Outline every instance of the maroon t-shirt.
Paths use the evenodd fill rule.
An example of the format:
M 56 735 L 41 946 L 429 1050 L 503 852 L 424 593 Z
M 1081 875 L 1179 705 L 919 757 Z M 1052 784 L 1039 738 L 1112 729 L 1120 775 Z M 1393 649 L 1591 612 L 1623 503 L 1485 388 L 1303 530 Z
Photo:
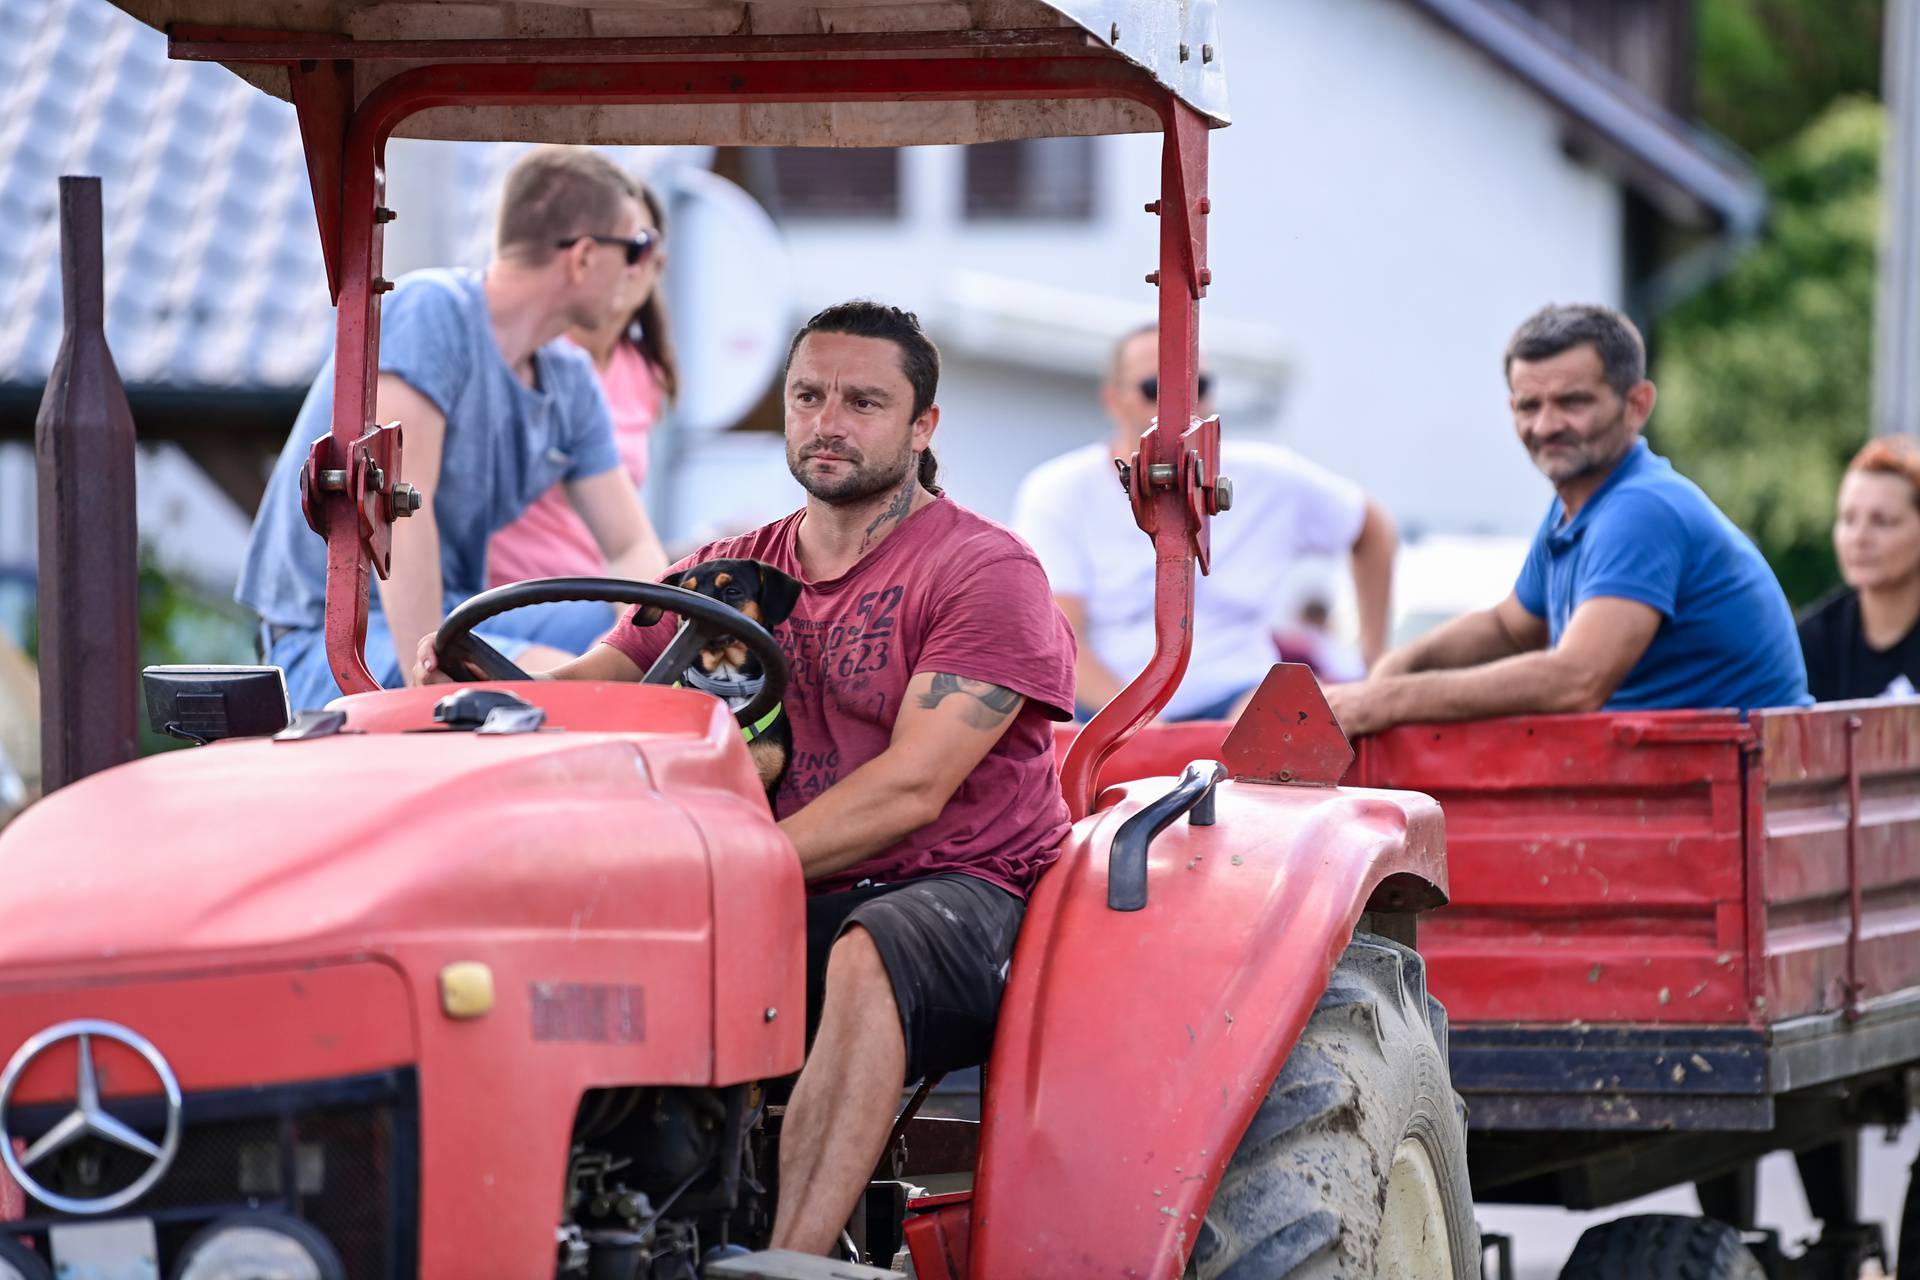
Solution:
M 802 511 L 743 535 L 710 543 L 673 567 L 676 571 L 713 558 L 751 558 L 771 564 L 804 583 L 797 608 L 774 633 L 793 668 L 783 704 L 793 733 L 791 763 L 774 800 L 776 816 L 784 818 L 887 749 L 908 682 L 919 672 L 942 672 L 997 684 L 1026 698 L 1016 719 L 936 818 L 888 850 L 812 886 L 816 893 L 869 880 L 882 883 L 952 872 L 970 874 L 1023 896 L 1056 852 L 1070 824 L 1056 769 L 1050 720 L 1069 720 L 1074 687 L 1075 642 L 1034 552 L 1012 532 L 942 497 L 910 516 L 883 542 L 838 579 L 807 581 L 795 550 Z M 605 639 L 645 670 L 666 647 L 678 622 L 670 617 L 652 627 L 635 626 L 628 615 Z

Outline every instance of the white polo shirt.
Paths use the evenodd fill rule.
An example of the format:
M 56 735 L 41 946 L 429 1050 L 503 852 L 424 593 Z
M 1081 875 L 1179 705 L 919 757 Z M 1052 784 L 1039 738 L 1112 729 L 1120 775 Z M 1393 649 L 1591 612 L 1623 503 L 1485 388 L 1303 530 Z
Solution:
M 1365 517 L 1365 496 L 1358 486 L 1277 444 L 1254 441 L 1224 442 L 1221 472 L 1234 483 L 1234 507 L 1212 522 L 1212 571 L 1197 580 L 1193 652 L 1185 678 L 1162 714 L 1177 719 L 1253 688 L 1276 661 L 1277 594 L 1292 560 L 1303 554 L 1345 554 L 1358 537 Z M 1105 442 L 1070 451 L 1037 467 L 1024 481 L 1015 500 L 1014 526 L 1038 554 L 1056 595 L 1079 597 L 1085 603 L 1088 633 L 1078 639 L 1122 680 L 1142 670 L 1153 653 L 1154 560 L 1151 541 L 1135 522 Z

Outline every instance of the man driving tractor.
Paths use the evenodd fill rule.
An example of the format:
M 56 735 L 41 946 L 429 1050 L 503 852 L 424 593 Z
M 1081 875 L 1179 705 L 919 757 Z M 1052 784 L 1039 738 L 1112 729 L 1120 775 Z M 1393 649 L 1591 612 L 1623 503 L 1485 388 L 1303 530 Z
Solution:
M 824 1254 L 835 1242 L 882 1155 L 903 1082 L 985 1062 L 1027 893 L 1069 829 L 1047 721 L 1071 716 L 1075 645 L 1034 553 L 1011 532 L 958 506 L 934 485 L 939 354 L 910 313 L 863 300 L 834 306 L 809 319 L 791 345 L 784 385 L 787 464 L 808 497 L 803 509 L 754 531 L 705 546 L 674 567 L 676 574 L 713 559 L 759 560 L 799 581 L 799 600 L 776 634 L 792 668 L 783 708 L 791 728 L 790 759 L 772 799 L 808 882 L 809 1018 L 818 1026 L 784 1121 L 774 1247 Z M 666 648 L 672 631 L 629 615 L 595 649 L 544 678 L 636 681 Z M 440 679 L 431 635 L 419 644 L 421 679 Z

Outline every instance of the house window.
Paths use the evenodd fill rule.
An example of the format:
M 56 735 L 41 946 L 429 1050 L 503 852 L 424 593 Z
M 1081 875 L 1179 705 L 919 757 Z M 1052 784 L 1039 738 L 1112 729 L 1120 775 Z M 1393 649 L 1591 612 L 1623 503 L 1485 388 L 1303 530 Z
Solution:
M 967 147 L 965 170 L 965 216 L 971 220 L 1021 219 L 1026 220 L 1082 221 L 1091 219 L 1094 201 L 1095 139 L 1088 137 L 1062 137 L 978 144 Z
M 792 218 L 899 218 L 901 207 L 901 161 L 896 148 L 774 148 L 767 151 L 777 215 Z

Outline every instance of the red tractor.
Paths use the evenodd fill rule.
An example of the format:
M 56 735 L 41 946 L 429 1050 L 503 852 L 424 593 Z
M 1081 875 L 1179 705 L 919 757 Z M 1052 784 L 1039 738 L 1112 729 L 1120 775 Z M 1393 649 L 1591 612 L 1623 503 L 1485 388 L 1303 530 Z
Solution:
M 149 694 L 167 716 L 221 742 L 100 772 L 41 801 L 0 839 L 11 890 L 0 903 L 0 1158 L 10 1175 L 0 1276 L 303 1277 L 518 1278 L 869 1275 L 854 1264 L 760 1255 L 704 1263 L 717 1246 L 762 1244 L 772 1201 L 779 1082 L 803 1061 L 803 884 L 726 706 L 702 692 L 661 686 L 487 685 L 492 701 L 442 689 L 376 690 L 361 658 L 371 574 L 386 572 L 393 520 L 410 513 L 399 427 L 371 421 L 385 221 L 384 150 L 389 136 L 889 146 L 1154 129 L 1165 135 L 1159 272 L 1163 420 L 1125 470 L 1131 503 L 1157 550 L 1157 656 L 1074 743 L 1061 772 L 1076 826 L 1030 902 L 976 1125 L 906 1115 L 847 1242 L 863 1261 L 935 1278 L 1396 1276 L 1464 1279 L 1479 1273 L 1462 1107 L 1449 1083 L 1446 1021 L 1411 942 L 1413 914 L 1446 900 L 1441 808 L 1423 795 L 1337 787 L 1352 756 L 1305 669 L 1280 669 L 1223 747 L 1167 776 L 1102 788 L 1102 764 L 1163 705 L 1188 661 L 1193 572 L 1208 567 L 1208 520 L 1230 504 L 1216 422 L 1193 419 L 1198 301 L 1207 291 L 1207 135 L 1226 118 L 1213 4 L 1166 0 L 765 0 L 553 6 L 119 0 L 170 37 L 174 57 L 218 61 L 297 107 L 338 314 L 336 417 L 306 470 L 308 518 L 329 546 L 328 654 L 347 698 L 273 736 L 276 687 L 254 672 L 157 673 Z M 779 684 L 780 653 L 766 633 L 724 606 L 671 588 L 607 582 L 490 592 L 447 620 L 442 651 L 489 613 L 557 591 L 668 605 L 702 629 L 752 637 Z M 954 1174 L 967 1189 L 923 1196 L 916 1180 Z

